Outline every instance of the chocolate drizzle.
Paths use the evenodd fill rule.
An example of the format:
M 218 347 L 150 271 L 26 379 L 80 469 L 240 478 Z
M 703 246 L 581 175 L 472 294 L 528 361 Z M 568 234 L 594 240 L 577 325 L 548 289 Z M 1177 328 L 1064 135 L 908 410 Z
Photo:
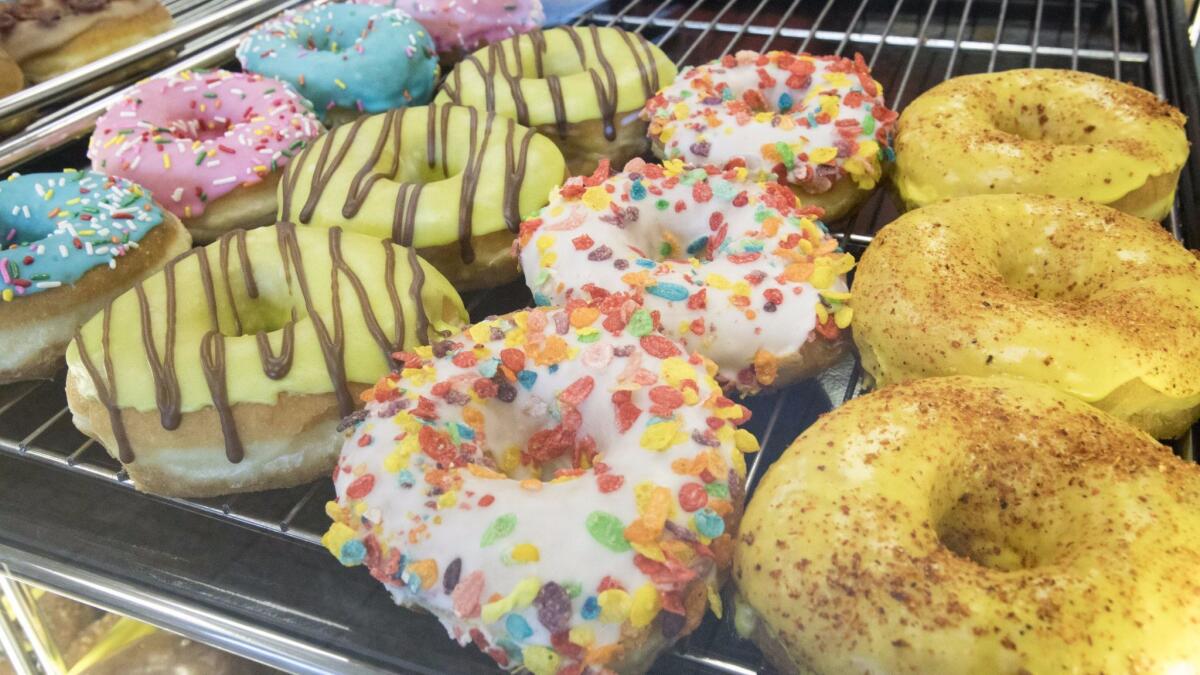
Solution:
M 194 258 L 198 268 L 209 320 L 197 354 L 223 434 L 228 461 L 236 463 L 244 459 L 244 450 L 228 391 L 227 336 L 220 330 L 219 309 L 226 309 L 231 316 L 235 335 L 241 335 L 244 324 L 232 286 L 230 249 L 235 247 L 247 296 L 257 300 L 259 292 L 243 229 L 224 234 L 217 244 L 219 255 L 217 270 L 225 289 L 225 308 L 217 306 L 218 292 L 205 248 L 196 248 L 171 262 L 163 270 L 165 289 L 165 333 L 162 354 L 155 339 L 154 317 L 143 282 L 135 286 L 143 347 L 154 379 L 156 403 L 163 429 L 176 430 L 181 423 L 181 393 L 176 370 L 178 303 L 177 265 Z M 324 281 L 310 280 L 294 224 L 283 222 L 276 225 L 276 239 L 284 278 L 293 297 L 298 289 L 306 319 L 312 322 L 341 416 L 349 415 L 355 407 L 345 368 L 346 326 L 339 285 L 344 277 L 360 306 L 367 331 L 391 365 L 393 353 L 403 349 L 407 327 L 404 303 L 396 286 L 397 251 L 389 242 L 382 242 L 385 249 L 385 285 L 392 314 L 390 335 L 376 315 L 366 285 L 343 256 L 341 228 L 328 229 L 328 254 L 331 264 L 329 283 L 331 302 L 330 316 L 323 316 L 316 309 L 315 292 L 324 288 Z M 112 303 L 102 311 L 101 349 L 103 356 L 103 373 L 99 372 L 78 330 L 74 335 L 81 361 L 93 383 L 97 397 L 108 413 L 120 460 L 126 464 L 135 460 L 119 405 L 111 353 Z M 283 327 L 279 353 L 273 353 L 269 334 L 263 330 L 255 333 L 262 371 L 270 379 L 281 379 L 291 371 L 295 353 L 295 326 L 302 318 L 294 306 L 289 320 Z M 403 262 L 409 266 L 411 282 L 407 291 L 415 320 L 416 336 L 421 344 L 429 344 L 430 323 L 422 299 L 425 277 L 420 260 L 410 248 Z
M 200 344 L 200 356 L 203 372 L 210 391 L 213 406 L 218 416 L 226 448 L 226 458 L 232 463 L 239 463 L 244 458 L 244 449 L 236 425 L 236 421 L 228 398 L 225 353 L 225 336 L 217 331 L 209 331 L 203 337 Z
M 166 299 L 167 327 L 164 358 L 160 361 L 156 343 L 153 336 L 150 315 L 150 306 L 141 281 L 134 289 L 138 299 L 143 341 L 149 361 L 155 385 L 155 400 L 160 413 L 161 424 L 164 429 L 173 430 L 179 427 L 181 419 L 180 399 L 181 395 L 174 364 L 176 317 L 176 298 L 174 294 L 168 294 Z M 174 267 L 165 270 L 164 274 L 171 278 L 167 280 L 167 286 L 173 286 Z
M 505 163 L 502 212 L 509 232 L 517 233 L 521 221 L 520 194 L 527 168 L 530 146 L 536 133 L 530 129 L 523 129 L 518 140 L 518 125 L 512 120 L 484 112 L 481 125 L 480 112 L 473 108 L 458 108 L 468 115 L 467 157 L 461 169 L 462 183 L 457 211 L 458 243 L 461 260 L 468 265 L 476 259 L 472 244 L 474 201 L 483 172 L 484 162 L 497 125 L 504 126 Z M 355 169 L 340 210 L 342 218 L 355 218 L 379 182 L 386 181 L 398 186 L 393 210 L 391 240 L 404 246 L 413 246 L 424 184 L 416 181 L 395 182 L 401 169 L 402 153 L 414 151 L 403 146 L 403 123 L 411 108 L 387 111 L 362 165 Z M 360 118 L 352 124 L 334 129 L 324 139 L 312 160 L 313 149 L 305 150 L 287 166 L 282 182 L 281 213 L 284 220 L 295 218 L 300 224 L 310 224 L 330 182 L 337 172 L 351 170 L 343 166 L 353 144 L 358 141 L 366 118 Z M 457 108 L 447 105 L 431 105 L 426 110 L 424 154 L 427 166 L 432 169 L 440 165 L 442 175 L 449 177 L 452 171 L 448 154 L 451 113 Z M 313 162 L 307 197 L 297 213 L 293 216 L 302 170 L 309 161 Z M 376 166 L 390 149 L 392 161 L 381 170 Z
M 486 49 L 487 66 L 475 54 L 467 55 L 443 85 L 443 90 L 454 103 L 463 105 L 463 69 L 469 66 L 475 68 L 483 82 L 485 110 L 495 111 L 497 81 L 502 80 L 511 93 L 517 121 L 524 126 L 532 126 L 528 105 L 522 85 L 525 80 L 525 70 L 521 50 L 523 37 L 530 39 L 537 79 L 546 81 L 553 109 L 556 129 L 561 137 L 566 137 L 570 120 L 567 116 L 561 78 L 556 74 L 544 75 L 544 61 L 547 48 L 543 31 L 533 31 L 523 35 L 519 34 L 507 40 L 489 45 Z M 565 32 L 574 47 L 581 66 L 589 73 L 600 110 L 606 139 L 615 141 L 618 94 L 618 78 L 614 67 L 602 45 L 600 29 L 595 26 L 587 27 L 595 54 L 595 65 L 590 62 L 584 40 L 579 29 L 567 25 L 552 30 Z M 637 65 L 645 99 L 650 99 L 660 87 L 657 58 L 650 44 L 641 36 L 613 28 L 621 37 Z M 514 55 L 515 68 L 509 69 L 509 44 Z

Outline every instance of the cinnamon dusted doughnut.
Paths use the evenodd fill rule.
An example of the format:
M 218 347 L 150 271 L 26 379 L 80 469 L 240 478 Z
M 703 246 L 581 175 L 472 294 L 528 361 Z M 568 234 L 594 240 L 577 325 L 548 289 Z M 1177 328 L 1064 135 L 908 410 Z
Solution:
M 82 66 L 170 29 L 174 25 L 170 13 L 159 0 L 16 0 L 0 4 L 0 47 L 17 61 L 30 82 L 37 83 Z
M 886 107 L 881 86 L 875 81 L 861 55 L 853 59 L 775 51 L 764 53 L 741 51 L 706 64 L 689 68 L 648 102 L 644 111 L 655 154 L 664 159 L 681 159 L 689 164 L 745 165 L 753 180 L 777 180 L 793 189 L 806 206 L 820 206 L 830 221 L 845 216 L 863 202 L 882 178 L 885 160 L 891 160 L 891 133 L 898 115 Z
M 508 119 L 470 108 L 442 104 L 397 110 L 357 120 L 320 137 L 288 166 L 279 189 L 279 220 L 323 227 L 339 226 L 416 248 L 461 290 L 490 288 L 517 278 L 516 266 L 510 250 L 522 216 L 547 204 L 549 191 L 565 177 L 563 156 L 549 139 Z
M 67 395 L 77 428 L 98 440 L 121 461 L 137 488 L 160 495 L 198 497 L 291 486 L 328 474 L 336 456 L 336 426 L 354 408 L 355 395 L 389 369 L 394 351 L 427 343 L 462 324 L 467 314 L 447 281 L 413 252 L 366 236 L 281 225 L 249 231 L 236 230 L 171 262 L 164 270 L 113 301 L 79 330 L 68 351 Z
M 1200 261 L 1157 224 L 1088 202 L 1033 195 L 995 195 L 951 200 L 912 211 L 882 229 L 863 255 L 854 279 L 854 336 L 864 367 L 881 385 L 922 377 L 956 374 L 1017 376 L 1053 385 L 1161 438 L 1179 436 L 1200 416 Z
M 697 626 L 709 605 L 720 614 L 720 586 L 740 514 L 745 466 L 742 453 L 758 450 L 754 436 L 736 426 L 749 418 L 749 411 L 722 396 L 708 362 L 650 328 L 648 312 L 628 298 L 615 295 L 598 302 L 521 311 L 482 322 L 442 342 L 403 355 L 404 369 L 383 379 L 364 394 L 368 407 L 346 439 L 334 476 L 338 499 L 326 507 L 334 522 L 322 541 L 344 565 L 365 565 L 400 604 L 430 610 L 459 644 L 473 643 L 504 667 L 544 675 L 560 673 L 643 673 L 661 652 Z
M 747 394 L 797 381 L 830 366 L 847 350 L 851 313 L 844 275 L 855 265 L 853 257 L 840 249 L 818 218 L 819 210 L 803 208 L 792 192 L 780 184 L 745 182 L 746 169 L 689 168 L 674 160 L 662 166 L 632 159 L 621 173 L 609 176 L 606 161 L 591 178 L 574 177 L 553 194 L 549 205 L 522 224 L 519 255 L 527 283 L 539 304 L 557 304 L 619 292 L 631 294 L 650 310 L 663 330 L 717 363 L 721 383 Z
M 0 182 L 0 309 L 0 382 L 52 377 L 61 367 L 65 349 L 76 329 L 112 299 L 157 270 L 191 246 L 191 238 L 177 219 L 154 203 L 141 187 L 127 181 L 93 172 L 75 171 L 14 176 Z
M 140 82 L 98 120 L 88 148 L 88 156 L 98 169 L 142 183 L 169 210 L 181 219 L 199 243 L 210 242 L 234 227 L 250 228 L 275 223 L 275 191 L 284 166 L 304 145 L 323 131 L 307 102 L 281 81 L 252 74 L 216 70 L 208 71 L 185 71 Z
M 734 570 L 739 594 L 738 629 L 752 635 L 779 672 L 832 673 L 1166 673 L 1200 664 L 1200 646 L 1193 629 L 1200 624 L 1200 584 L 1193 573 L 1200 558 L 1200 467 L 1178 458 L 1141 431 L 1043 385 L 1005 378 L 932 378 L 886 388 L 851 401 L 818 420 L 769 468 L 748 506 L 739 531 Z
M 640 36 L 614 27 L 609 28 L 564 26 L 544 31 L 534 31 L 492 44 L 468 56 L 448 75 L 436 100 L 476 107 L 509 117 L 548 136 L 558 144 L 573 175 L 591 174 L 602 157 L 619 166 L 647 150 L 646 123 L 639 118 L 640 109 L 657 90 L 675 77 L 676 68 L 661 50 Z
M 896 140 L 897 163 L 894 180 L 901 199 L 911 209 L 947 198 L 978 194 L 1029 193 L 1088 199 L 1151 220 L 1161 220 L 1170 212 L 1179 176 L 1189 151 L 1182 114 L 1175 107 L 1138 87 L 1088 73 L 1049 69 L 1021 69 L 958 77 L 937 85 L 911 102 L 899 119 Z

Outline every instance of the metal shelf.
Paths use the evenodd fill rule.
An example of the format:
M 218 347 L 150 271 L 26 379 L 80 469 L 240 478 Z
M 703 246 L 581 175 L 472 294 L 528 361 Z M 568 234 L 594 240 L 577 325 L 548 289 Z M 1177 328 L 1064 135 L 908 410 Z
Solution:
M 578 19 L 582 24 L 617 25 L 643 34 L 681 63 L 697 63 L 740 49 L 782 49 L 844 54 L 862 53 L 889 94 L 889 104 L 898 109 L 923 90 L 953 75 L 1036 65 L 1084 70 L 1129 81 L 1156 92 L 1197 118 L 1195 75 L 1187 54 L 1179 55 L 1172 19 L 1183 8 L 1148 0 L 1001 0 L 992 3 L 981 0 L 744 0 L 624 0 L 610 3 Z M 25 383 L 0 389 L 0 453 L 50 465 L 122 493 L 122 501 L 148 514 L 153 509 L 179 521 L 189 516 L 168 505 L 215 519 L 224 539 L 252 541 L 271 535 L 271 549 L 299 557 L 328 555 L 316 549 L 327 522 L 322 505 L 334 495 L 327 480 L 294 489 L 213 500 L 164 499 L 135 493 L 117 461 L 71 426 L 60 377 L 51 382 Z M 449 666 L 444 659 L 457 648 L 432 633 L 431 657 L 402 652 L 402 646 L 367 648 L 345 636 L 320 649 L 288 653 L 289 635 L 304 631 L 291 624 L 240 623 L 221 613 L 235 603 L 224 594 L 215 609 L 190 605 L 173 614 L 161 605 L 178 600 L 175 589 L 133 584 L 100 574 L 100 582 L 44 554 L 22 553 L 5 545 L 0 531 L 0 561 L 22 558 L 13 573 L 128 611 L 136 611 L 120 598 L 137 595 L 144 619 L 291 670 L 350 672 L 376 668 L 487 669 L 475 655 Z M 755 413 L 749 426 L 764 446 L 750 464 L 750 489 L 768 466 L 815 417 L 861 392 L 861 369 L 850 357 L 818 379 L 744 401 Z M 31 160 L 46 166 L 45 152 L 57 150 L 52 160 L 62 166 L 83 160 L 81 137 L 115 94 L 111 92 L 78 103 L 0 146 L 0 171 Z M 661 672 L 752 673 L 763 669 L 762 658 L 750 644 L 735 639 L 730 622 L 709 617 L 700 629 L 657 664 Z M 857 255 L 868 245 L 874 232 L 897 214 L 890 195 L 881 188 L 853 218 L 832 226 L 846 248 Z M 228 61 L 237 35 L 268 12 L 253 0 L 242 0 L 249 14 L 238 15 L 201 49 L 186 47 L 179 65 L 215 65 Z M 1188 166 L 1181 180 L 1180 202 L 1166 225 L 1188 246 L 1197 247 L 1196 166 Z M 474 319 L 528 305 L 529 295 L 522 285 L 512 285 L 465 298 Z M 386 606 L 369 617 L 419 627 L 431 621 Z M 336 588 L 361 588 L 363 574 L 333 569 Z M 1195 457 L 1190 433 L 1175 447 L 1181 456 Z M 259 643 L 236 636 L 254 625 Z M 197 0 L 178 0 L 192 12 L 202 12 Z M 1187 128 L 1193 144 L 1200 143 L 1194 121 Z M 182 583 L 201 584 L 181 571 Z M 286 0 L 269 11 L 299 3 Z M 363 625 L 340 628 L 363 631 Z

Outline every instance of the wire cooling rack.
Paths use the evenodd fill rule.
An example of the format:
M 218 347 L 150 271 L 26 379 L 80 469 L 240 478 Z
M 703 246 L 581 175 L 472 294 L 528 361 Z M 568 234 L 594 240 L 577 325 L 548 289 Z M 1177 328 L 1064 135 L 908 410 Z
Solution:
M 646 35 L 681 65 L 698 63 L 742 49 L 778 49 L 850 56 L 861 52 L 886 90 L 889 105 L 897 110 L 926 88 L 955 75 L 1031 66 L 1079 69 L 1131 82 L 1180 104 L 1177 77 L 1164 57 L 1163 7 L 1153 1 L 959 0 L 783 0 L 719 1 L 634 0 L 611 3 L 579 18 L 576 24 L 615 25 Z M 0 450 L 133 490 L 121 466 L 96 443 L 78 433 L 71 424 L 61 374 L 53 380 L 0 387 Z M 849 357 L 819 378 L 744 401 L 755 414 L 749 425 L 764 447 L 749 463 L 750 489 L 768 466 L 815 417 L 861 392 L 863 375 L 856 359 Z M 330 482 L 320 481 L 298 488 L 210 500 L 155 499 L 272 535 L 317 546 L 326 523 L 322 505 L 334 496 Z M 665 671 L 686 665 L 700 672 L 753 673 L 763 667 L 761 657 L 749 644 L 731 639 L 731 623 L 710 618 L 659 665 Z M 878 228 L 896 216 L 890 195 L 881 188 L 851 219 L 830 225 L 847 250 L 859 256 Z M 26 141 L 38 143 L 37 153 L 61 146 L 71 134 L 86 133 L 105 99 L 99 96 L 41 124 Z M 473 319 L 529 305 L 529 295 L 522 285 L 512 285 L 465 297 Z M 1189 166 L 1182 177 L 1180 203 L 1165 225 L 1186 244 L 1197 247 L 1196 235 L 1182 224 L 1195 222 L 1193 172 Z M 237 32 L 226 30 L 197 53 L 207 63 L 227 62 Z M 0 145 L 0 167 L 9 167 L 29 155 L 11 154 L 21 138 Z M 1195 457 L 1190 432 L 1175 448 L 1184 457 Z M 173 11 L 197 11 L 201 0 L 175 0 Z

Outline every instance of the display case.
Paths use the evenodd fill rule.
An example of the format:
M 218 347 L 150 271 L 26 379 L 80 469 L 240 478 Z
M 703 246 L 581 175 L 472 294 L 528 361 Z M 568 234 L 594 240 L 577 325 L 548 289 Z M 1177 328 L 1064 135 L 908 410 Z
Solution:
M 319 545 L 328 522 L 323 506 L 334 494 L 328 479 L 292 489 L 209 500 L 164 499 L 135 492 L 116 460 L 72 427 L 60 377 L 0 388 L 0 573 L 166 628 L 282 670 L 307 673 L 406 672 L 457 673 L 494 672 L 493 662 L 474 649 L 457 647 L 433 617 L 398 608 L 363 569 L 345 569 Z M 681 65 L 697 63 L 742 49 L 781 49 L 843 55 L 862 54 L 884 86 L 889 105 L 899 110 L 923 90 L 953 75 L 1031 66 L 1078 69 L 1135 83 L 1172 102 L 1188 115 L 1187 133 L 1194 145 L 1199 139 L 1197 85 L 1182 3 L 1155 0 L 627 0 L 597 4 L 569 20 L 580 25 L 618 25 L 647 37 Z M 24 133 L 0 143 L 0 171 L 54 169 L 85 164 L 84 145 L 95 119 L 122 87 L 118 83 L 81 98 L 73 95 L 80 85 L 155 51 L 178 49 L 167 70 L 229 64 L 238 36 L 255 23 L 299 1 L 178 2 L 171 5 L 179 24 L 171 34 L 96 63 L 85 71 L 0 101 L 0 116 L 37 108 L 43 116 Z M 754 413 L 748 426 L 764 448 L 750 460 L 750 486 L 801 431 L 823 413 L 861 392 L 864 385 L 859 365 L 850 357 L 817 379 L 743 401 Z M 736 638 L 731 620 L 709 616 L 699 629 L 658 661 L 656 672 L 753 674 L 766 668 L 753 644 Z M 847 250 L 860 255 L 876 230 L 896 216 L 893 195 L 881 188 L 851 219 L 829 225 Z M 1190 248 L 1199 246 L 1196 196 L 1200 178 L 1194 155 L 1182 174 L 1176 207 L 1164 225 Z M 473 319 L 529 305 L 529 292 L 519 283 L 464 297 Z M 1190 432 L 1175 444 L 1180 456 L 1195 458 Z

